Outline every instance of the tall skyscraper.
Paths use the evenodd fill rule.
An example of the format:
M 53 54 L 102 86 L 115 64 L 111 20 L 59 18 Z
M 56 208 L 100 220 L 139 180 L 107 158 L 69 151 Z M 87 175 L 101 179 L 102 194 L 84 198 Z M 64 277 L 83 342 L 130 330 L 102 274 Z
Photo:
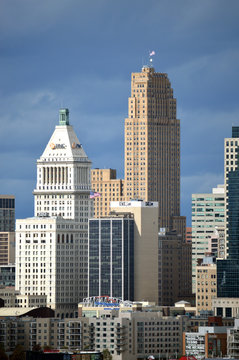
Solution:
M 123 182 L 123 192 L 121 201 L 126 203 L 132 200 L 142 200 L 146 202 L 158 202 L 158 217 L 156 235 L 152 240 L 154 252 L 151 268 L 152 272 L 156 269 L 161 270 L 161 255 L 158 249 L 158 228 L 163 228 L 165 232 L 173 234 L 180 244 L 180 249 L 185 252 L 187 260 L 190 252 L 189 248 L 183 246 L 186 236 L 186 218 L 180 215 L 180 122 L 176 116 L 176 100 L 173 96 L 173 90 L 166 73 L 156 73 L 152 66 L 144 66 L 141 72 L 131 74 L 131 95 L 128 101 L 128 116 L 125 120 L 125 178 Z M 103 216 L 99 210 L 101 205 L 103 210 L 109 213 L 110 201 L 115 200 L 116 193 L 112 187 L 112 180 L 107 185 L 103 179 L 103 170 L 95 168 L 92 172 L 95 190 L 104 195 L 94 200 L 95 216 Z M 148 279 L 143 286 L 141 280 L 146 278 L 142 275 L 139 282 L 135 288 L 135 299 L 148 298 L 149 290 L 145 298 L 146 291 L 139 292 L 148 286 Z M 156 299 L 156 302 L 163 302 L 166 297 L 163 296 L 164 288 L 163 284 L 158 284 L 159 274 L 157 274 L 157 283 L 154 294 L 151 298 Z M 145 248 L 139 246 L 137 256 L 138 272 L 135 267 L 135 276 L 142 271 L 142 264 L 144 264 Z M 191 271 L 191 258 L 188 265 L 179 269 L 183 272 L 182 281 L 187 282 L 188 276 Z M 183 286 L 184 294 L 188 294 L 188 286 Z M 108 185 L 107 198 L 105 194 Z M 144 271 L 144 275 L 151 272 Z M 174 297 L 179 296 L 179 291 L 177 293 Z M 145 222 L 142 226 L 147 228 Z
M 23 295 L 47 295 L 47 305 L 55 309 L 57 317 L 73 316 L 77 303 L 87 296 L 87 281 L 88 231 L 88 218 L 92 216 L 92 210 L 90 196 L 90 175 L 91 163 L 84 151 L 69 121 L 69 109 L 60 109 L 59 124 L 55 129 L 41 157 L 37 162 L 37 183 L 34 191 L 35 217 L 16 221 L 16 288 Z
M 128 102 L 128 116 L 125 120 L 125 199 L 143 199 L 147 201 L 159 201 L 159 226 L 169 229 L 175 229 L 181 232 L 185 225 L 185 218 L 180 219 L 180 122 L 176 116 L 176 100 L 173 96 L 173 89 L 166 73 L 156 73 L 153 67 L 144 66 L 141 73 L 132 73 L 131 80 L 131 95 Z

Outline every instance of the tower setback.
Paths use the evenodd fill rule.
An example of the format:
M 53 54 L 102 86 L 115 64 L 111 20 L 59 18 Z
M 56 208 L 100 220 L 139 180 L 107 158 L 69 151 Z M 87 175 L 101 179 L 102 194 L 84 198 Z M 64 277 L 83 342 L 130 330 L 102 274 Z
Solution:
M 153 67 L 144 66 L 141 73 L 132 73 L 131 82 L 131 93 L 128 104 L 128 116 L 125 120 L 125 199 L 143 199 L 147 201 L 159 201 L 159 218 L 160 226 L 169 229 L 175 228 L 174 217 L 180 216 L 180 122 L 176 117 L 176 100 L 173 96 L 173 90 L 167 75 L 168 74 L 155 72 Z

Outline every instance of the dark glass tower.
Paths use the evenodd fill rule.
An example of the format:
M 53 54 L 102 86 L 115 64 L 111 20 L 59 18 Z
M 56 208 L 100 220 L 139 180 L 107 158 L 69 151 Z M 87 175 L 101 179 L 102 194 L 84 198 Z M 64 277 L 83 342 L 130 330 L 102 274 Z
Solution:
M 234 169 L 227 172 L 225 179 L 226 183 L 226 212 L 227 222 L 226 227 L 227 249 L 227 260 L 217 260 L 217 297 L 239 297 L 239 179 L 238 146 L 236 148 L 233 155 L 236 161 L 236 165 Z M 239 138 L 239 127 L 232 127 L 232 138 Z
M 232 129 L 232 138 L 239 138 L 239 127 L 237 126 L 233 126 Z
M 121 298 L 123 300 L 133 300 L 134 296 L 134 219 L 127 217 L 120 218 L 111 218 L 89 219 L 89 250 L 88 285 L 88 296 L 105 296 Z
M 15 230 L 15 197 L 12 195 L 0 195 L 0 232 L 14 232 Z

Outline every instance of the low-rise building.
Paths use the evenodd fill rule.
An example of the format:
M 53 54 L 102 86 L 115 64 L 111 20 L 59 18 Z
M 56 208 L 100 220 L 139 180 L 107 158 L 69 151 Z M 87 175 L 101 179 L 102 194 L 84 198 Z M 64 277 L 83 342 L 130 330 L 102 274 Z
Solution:
M 195 356 L 199 360 L 203 359 L 206 357 L 212 357 L 223 356 L 227 354 L 227 327 L 219 326 L 212 327 L 207 326 L 203 327 L 199 327 L 198 332 L 185 332 L 183 336 L 183 354 L 187 356 L 191 355 Z
M 90 350 L 102 351 L 108 349 L 115 360 L 128 360 L 145 359 L 150 355 L 159 356 L 163 359 L 176 356 L 176 354 L 182 353 L 182 334 L 184 327 L 184 316 L 169 317 L 162 316 L 161 312 L 142 311 L 128 312 L 109 311 L 98 317 L 82 317 L 73 319 L 45 318 L 33 318 L 29 312 L 24 313 L 23 309 L 15 308 L 16 313 L 19 309 L 19 314 L 14 316 L 1 318 L 0 312 L 0 341 L 4 346 L 7 351 L 12 351 L 19 342 L 26 349 L 32 350 L 38 344 L 43 348 L 47 346 L 56 349 L 65 349 L 70 351 L 87 349 Z M 20 317 L 25 314 L 29 317 Z
M 214 314 L 218 316 L 228 317 L 232 317 L 234 318 L 238 317 L 239 313 L 239 298 L 215 297 L 217 298 L 212 299 L 212 306 Z
M 235 319 L 235 324 L 233 328 L 227 330 L 227 353 L 230 358 L 232 358 L 239 359 L 239 319 Z
M 4 302 L 4 307 L 25 307 L 23 308 L 30 307 L 43 307 L 47 306 L 47 296 L 45 295 L 21 295 L 19 291 L 15 290 L 15 287 L 11 286 L 7 287 L 4 287 L 0 288 L 0 297 Z

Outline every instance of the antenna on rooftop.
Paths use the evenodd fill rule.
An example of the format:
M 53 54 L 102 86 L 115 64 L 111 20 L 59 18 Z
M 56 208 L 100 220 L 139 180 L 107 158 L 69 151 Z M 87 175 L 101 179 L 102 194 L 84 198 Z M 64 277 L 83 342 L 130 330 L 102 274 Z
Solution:
M 155 51 L 153 50 L 154 51 L 150 51 L 149 54 L 149 66 L 152 67 L 153 65 L 153 58 L 151 58 L 155 55 Z

